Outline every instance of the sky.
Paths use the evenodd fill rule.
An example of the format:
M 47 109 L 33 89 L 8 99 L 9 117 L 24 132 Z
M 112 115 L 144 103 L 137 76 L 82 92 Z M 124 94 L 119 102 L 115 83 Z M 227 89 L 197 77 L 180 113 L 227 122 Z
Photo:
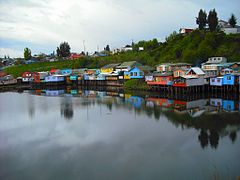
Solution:
M 148 40 L 156 38 L 160 41 L 164 41 L 167 36 L 174 31 L 178 31 L 181 28 L 196 28 L 195 17 L 197 16 L 200 9 L 204 9 L 208 13 L 211 9 L 215 8 L 218 14 L 219 19 L 228 20 L 232 13 L 238 18 L 238 25 L 240 21 L 239 0 L 178 0 L 0 0 L 0 58 L 7 54 L 11 57 L 23 57 L 23 51 L 25 47 L 30 47 L 32 54 L 44 53 L 48 54 L 56 50 L 60 43 L 65 41 L 69 43 L 72 52 L 80 52 L 84 50 L 84 45 L 87 52 L 93 52 L 99 49 L 102 50 L 106 45 L 110 45 L 110 48 L 119 48 L 128 44 L 142 40 Z

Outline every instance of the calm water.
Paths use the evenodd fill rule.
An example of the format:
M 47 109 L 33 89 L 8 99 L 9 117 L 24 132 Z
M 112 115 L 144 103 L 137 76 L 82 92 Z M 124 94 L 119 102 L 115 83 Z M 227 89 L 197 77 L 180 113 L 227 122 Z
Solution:
M 239 101 L 218 98 L 198 99 L 187 101 L 176 99 L 161 98 L 154 96 L 134 96 L 130 94 L 109 93 L 105 92 L 69 90 L 67 94 L 65 90 L 53 91 L 42 91 L 28 91 L 21 93 L 12 92 L 0 93 L 0 179 L 7 180 L 15 179 L 19 180 L 52 179 L 60 180 L 73 179 L 108 179 L 115 180 L 138 179 L 235 179 L 240 175 L 240 122 Z

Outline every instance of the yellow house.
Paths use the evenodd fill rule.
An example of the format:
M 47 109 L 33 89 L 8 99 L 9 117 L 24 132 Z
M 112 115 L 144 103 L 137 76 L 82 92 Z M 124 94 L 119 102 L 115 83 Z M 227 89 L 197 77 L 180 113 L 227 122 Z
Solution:
M 120 64 L 109 64 L 104 66 L 100 69 L 101 73 L 111 73 L 116 69 L 114 68 Z

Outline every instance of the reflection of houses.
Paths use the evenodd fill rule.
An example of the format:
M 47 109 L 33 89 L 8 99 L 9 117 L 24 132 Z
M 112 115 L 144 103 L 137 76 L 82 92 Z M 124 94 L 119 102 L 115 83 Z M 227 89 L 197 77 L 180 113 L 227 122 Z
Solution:
M 35 83 L 40 83 L 40 82 L 45 80 L 45 77 L 49 76 L 49 73 L 47 72 L 37 72 L 36 73 L 35 72 L 33 76 L 34 80 Z
M 187 112 L 186 111 L 187 102 L 185 101 L 179 100 L 175 100 L 173 101 L 174 109 L 175 111 L 185 113 L 183 112 Z
M 150 104 L 149 102 L 151 102 L 157 106 L 164 107 L 168 107 L 168 108 L 172 107 L 173 103 L 173 100 L 168 99 L 164 98 L 147 98 L 146 101 Z
M 63 94 L 66 92 L 63 90 L 45 90 L 46 97 L 47 96 L 58 96 Z
M 222 105 L 222 99 L 215 98 L 211 98 L 210 101 L 210 106 L 221 107 Z
M 207 100 L 205 99 L 202 99 L 198 100 L 187 102 L 187 106 L 186 107 L 188 112 L 190 116 L 194 118 L 194 117 L 198 117 L 202 115 L 205 111 L 205 107 L 207 104 Z
M 51 75 L 46 77 L 45 78 L 45 82 L 48 83 L 58 83 L 66 81 L 65 80 L 65 76 L 61 75 Z
M 223 106 L 223 110 L 230 112 L 234 111 L 238 111 L 238 110 L 239 106 L 238 108 L 239 104 L 234 102 L 235 101 L 229 100 L 223 100 L 222 102 Z
M 125 95 L 125 102 L 127 102 L 127 103 L 132 105 L 136 108 L 141 108 L 144 103 L 144 99 L 140 97 L 137 96 Z

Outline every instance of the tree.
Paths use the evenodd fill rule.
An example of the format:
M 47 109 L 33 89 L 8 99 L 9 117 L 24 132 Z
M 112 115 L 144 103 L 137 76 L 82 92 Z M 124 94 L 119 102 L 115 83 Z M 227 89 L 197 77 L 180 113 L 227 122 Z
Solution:
M 105 51 L 106 51 L 110 52 L 110 48 L 108 44 L 105 49 Z
M 199 29 L 202 30 L 204 29 L 207 23 L 207 16 L 206 12 L 201 9 L 200 10 L 198 16 L 196 19 L 196 23 L 199 25 Z
M 228 21 L 230 25 L 234 28 L 236 26 L 237 22 L 237 20 L 234 14 L 233 13 L 229 19 L 229 21 Z
M 177 32 L 176 31 L 172 31 L 174 32 L 172 33 L 167 37 L 166 38 L 166 42 L 168 42 L 174 40 L 177 36 Z
M 70 55 L 70 49 L 71 49 L 68 43 L 66 42 L 62 42 L 59 47 L 58 46 L 56 52 L 57 50 L 57 56 L 60 57 L 69 57 Z
M 31 50 L 30 49 L 26 47 L 24 50 L 24 59 L 27 60 L 31 59 Z
M 215 9 L 211 10 L 210 11 L 208 17 L 208 23 L 210 31 L 216 31 L 218 25 L 218 21 L 217 12 L 216 13 Z

